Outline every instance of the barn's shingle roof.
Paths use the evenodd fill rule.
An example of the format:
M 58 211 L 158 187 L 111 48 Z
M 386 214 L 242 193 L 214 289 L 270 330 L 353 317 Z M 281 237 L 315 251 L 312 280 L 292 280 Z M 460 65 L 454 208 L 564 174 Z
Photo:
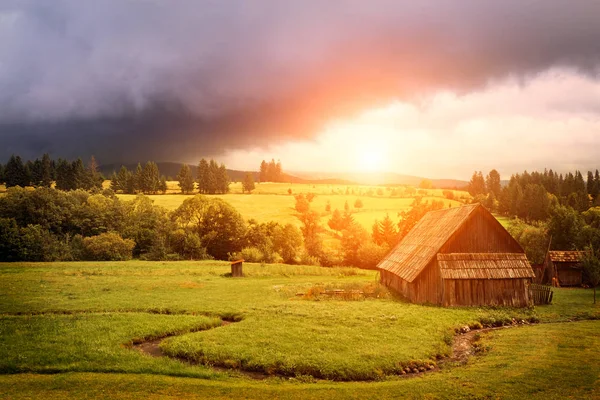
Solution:
M 576 263 L 582 261 L 585 254 L 585 251 L 549 251 L 549 256 L 552 262 L 567 262 Z
M 480 205 L 476 204 L 428 212 L 388 255 L 377 265 L 378 269 L 386 270 L 409 282 L 413 281 L 436 255 L 440 249 L 470 216 Z
M 521 253 L 454 253 L 450 254 L 437 254 L 437 259 L 439 263 L 441 275 L 443 279 L 501 279 L 524 278 L 533 278 L 535 276 L 525 254 Z

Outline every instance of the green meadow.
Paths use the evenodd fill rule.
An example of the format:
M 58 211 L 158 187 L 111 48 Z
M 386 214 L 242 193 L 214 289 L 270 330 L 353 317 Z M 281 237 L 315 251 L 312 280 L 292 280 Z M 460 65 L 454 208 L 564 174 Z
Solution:
M 331 214 L 336 208 L 343 212 L 346 202 L 349 207 L 356 222 L 360 223 L 365 229 L 370 230 L 375 220 L 381 220 L 387 215 L 396 220 L 399 212 L 410 209 L 416 194 L 404 194 L 404 187 L 395 188 L 391 187 L 352 185 L 264 183 L 256 183 L 256 189 L 250 194 L 242 193 L 241 183 L 231 183 L 230 188 L 230 193 L 225 195 L 210 195 L 225 200 L 238 210 L 245 219 L 254 219 L 261 223 L 275 221 L 284 224 L 290 223 L 299 226 L 301 225 L 296 215 L 294 194 L 305 193 L 312 193 L 317 194 L 312 203 L 312 208 L 322 214 L 321 222 L 323 226 L 327 228 L 327 221 L 331 218 Z M 181 195 L 175 181 L 169 181 L 167 194 L 148 195 L 156 204 L 169 210 L 173 210 L 180 206 L 184 200 L 195 195 Z M 423 201 L 442 200 L 447 207 L 453 207 L 461 205 L 459 201 L 445 199 L 441 189 L 428 189 L 421 192 Z M 468 192 L 454 191 L 456 197 L 469 197 Z M 118 194 L 119 199 L 130 200 L 136 196 Z M 358 198 L 364 205 L 359 208 L 353 207 Z M 394 189 L 401 192 L 396 196 L 390 196 Z M 326 211 L 326 204 L 330 204 L 330 211 Z M 293 194 L 287 193 L 290 188 Z
M 377 272 L 350 268 L 325 268 L 306 266 L 244 264 L 245 278 L 228 278 L 229 264 L 222 262 L 127 262 L 16 263 L 0 265 L 0 398 L 265 398 L 458 398 L 587 398 L 599 396 L 600 344 L 600 307 L 592 304 L 592 291 L 581 289 L 556 289 L 553 304 L 532 309 L 446 308 L 405 303 L 377 284 Z M 449 359 L 457 327 L 508 324 L 512 319 L 541 322 L 478 334 L 477 353 L 463 366 Z M 165 337 L 159 346 L 168 357 L 153 357 L 138 351 L 134 344 Z M 365 294 L 357 297 L 342 297 L 324 294 L 335 289 Z M 418 375 L 401 373 L 406 367 L 432 370 Z

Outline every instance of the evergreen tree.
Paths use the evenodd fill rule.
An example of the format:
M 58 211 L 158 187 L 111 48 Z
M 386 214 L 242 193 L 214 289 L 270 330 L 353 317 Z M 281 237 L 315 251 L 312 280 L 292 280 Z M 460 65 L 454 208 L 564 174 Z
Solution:
M 48 153 L 46 153 L 42 156 L 41 165 L 41 178 L 40 182 L 41 186 L 46 187 L 51 187 L 52 182 L 54 174 L 53 167 L 53 163 Z
M 268 178 L 268 165 L 265 160 L 262 160 L 261 165 L 260 163 L 259 178 L 260 182 L 266 182 Z
M 162 194 L 166 194 L 168 188 L 167 185 L 167 180 L 165 176 L 163 175 L 161 175 L 158 189 Z M 194 184 L 193 175 L 192 177 L 192 192 L 193 190 L 193 182 Z
M 79 158 L 75 161 L 71 163 L 71 177 L 72 181 L 71 185 L 73 189 L 90 189 L 89 185 L 90 181 L 88 173 L 81 158 Z
M 243 179 L 242 186 L 243 192 L 246 192 L 251 193 L 251 191 L 255 189 L 255 185 L 253 175 L 252 173 L 248 172 L 245 176 L 244 181 Z
M 483 177 L 481 170 L 480 172 L 475 171 L 469 183 L 468 188 L 469 193 L 474 197 L 478 195 L 482 195 L 486 193 L 485 181 Z
M 22 160 L 19 156 L 12 155 L 6 165 L 4 171 L 4 179 L 7 187 L 17 186 L 24 187 L 28 186 L 30 183 L 30 178 L 28 173 Z
M 134 192 L 138 192 L 143 191 L 143 169 L 140 163 L 138 163 L 136 167 L 135 173 L 133 174 Z
M 160 173 L 157 164 L 149 160 L 144 167 L 142 171 L 141 188 L 142 192 L 149 194 L 155 194 L 159 191 L 160 187 Z
M 227 171 L 225 164 L 221 164 L 218 169 L 217 176 L 217 192 L 224 194 L 228 193 L 229 191 L 230 180 Z
M 600 177 L 598 169 L 596 169 L 593 180 L 594 182 L 592 188 L 592 193 L 590 193 L 595 204 L 598 197 L 600 194 Z
M 337 209 L 336 208 L 333 212 L 331 217 L 328 222 L 328 226 L 333 230 L 338 231 L 340 231 L 344 229 L 344 219 L 343 221 L 342 213 Z
M 31 181 L 32 186 L 37 187 L 41 185 L 42 173 L 42 163 L 40 159 L 38 157 L 32 164 L 29 160 L 27 164 L 29 166 Z
M 386 217 L 380 222 L 376 220 L 373 226 L 372 238 L 375 243 L 379 245 L 385 245 L 391 248 L 397 243 L 398 239 L 398 232 L 395 225 L 387 213 Z
M 501 179 L 500 175 L 496 169 L 492 169 L 488 174 L 486 178 L 486 182 L 485 182 L 488 193 L 493 193 L 495 198 L 499 198 L 501 191 Z
M 197 176 L 197 180 L 199 192 L 204 194 L 208 193 L 209 168 L 209 164 L 204 158 L 199 161 Z
M 96 188 L 100 189 L 102 188 L 103 178 L 98 171 L 98 165 L 96 160 L 94 156 L 92 155 L 88 164 L 87 173 L 87 180 L 86 189 L 92 189 Z
M 194 179 L 190 168 L 187 164 L 183 164 L 177 176 L 177 179 L 182 193 L 186 194 L 190 193 L 194 191 Z
M 3 184 L 5 180 L 4 175 L 4 167 L 0 162 L 0 184 Z
M 129 170 L 125 166 L 121 166 L 121 167 L 117 175 L 113 173 L 113 177 L 111 179 L 111 189 L 115 192 L 121 191 L 122 193 L 126 193 L 133 194 L 135 190 L 133 186 L 133 176 Z
M 72 164 L 66 160 L 59 158 L 56 165 L 56 188 L 62 190 L 71 190 L 75 189 L 73 179 L 72 168 Z
M 281 182 L 282 180 L 282 166 L 280 160 L 278 160 L 275 166 L 275 182 Z
M 219 168 L 216 162 L 212 158 L 208 165 L 208 170 L 206 182 L 206 186 L 208 194 L 213 194 L 217 193 L 219 186 Z

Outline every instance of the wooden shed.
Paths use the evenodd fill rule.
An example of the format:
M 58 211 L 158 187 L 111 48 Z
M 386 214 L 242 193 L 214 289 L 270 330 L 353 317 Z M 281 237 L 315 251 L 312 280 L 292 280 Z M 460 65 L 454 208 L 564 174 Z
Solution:
M 447 306 L 456 305 L 498 305 L 522 307 L 530 305 L 529 285 L 534 275 L 523 249 L 495 218 L 481 205 L 477 204 L 429 212 L 418 223 L 378 265 L 381 282 L 415 303 L 429 303 Z
M 583 270 L 582 266 L 582 262 L 585 255 L 585 251 L 548 251 L 545 261 L 545 269 L 551 281 L 555 278 L 560 286 L 580 286 L 582 283 Z

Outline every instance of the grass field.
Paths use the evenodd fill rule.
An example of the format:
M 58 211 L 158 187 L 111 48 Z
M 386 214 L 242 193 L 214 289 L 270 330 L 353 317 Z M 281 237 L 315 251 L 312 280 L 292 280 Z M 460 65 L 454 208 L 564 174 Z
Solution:
M 0 264 L 0 397 L 7 398 L 168 398 L 184 397 L 197 398 L 324 398 L 396 398 L 402 396 L 417 398 L 564 398 L 588 398 L 599 395 L 600 346 L 600 320 L 600 307 L 592 305 L 592 291 L 580 289 L 558 289 L 552 305 L 529 310 L 470 308 L 446 308 L 406 304 L 376 285 L 376 272 L 345 268 L 330 269 L 302 266 L 244 264 L 245 279 L 227 278 L 228 264 L 221 262 L 131 262 L 115 263 L 38 263 Z M 487 350 L 484 355 L 472 358 L 466 366 L 443 365 L 442 369 L 414 378 L 397 377 L 399 367 L 412 363 L 435 365 L 440 355 L 448 355 L 455 328 L 480 321 L 489 323 L 510 318 L 538 318 L 543 324 L 496 331 L 483 337 L 480 348 Z M 155 359 L 130 348 L 131 343 L 172 334 L 179 334 L 161 342 L 164 351 L 208 364 L 236 367 L 274 374 L 271 378 L 257 382 L 235 371 L 215 370 L 205 365 L 190 365 L 164 357 Z M 364 300 L 338 300 L 309 294 L 322 287 L 365 290 L 374 295 Z M 372 380 L 368 383 L 318 380 L 314 377 L 338 380 Z M 221 319 L 240 321 L 221 326 Z
M 381 220 L 388 214 L 395 221 L 399 212 L 409 209 L 415 197 L 391 197 L 386 188 L 362 186 L 292 184 L 274 183 L 265 183 L 257 184 L 257 189 L 251 194 L 242 194 L 240 183 L 232 183 L 231 188 L 231 193 L 224 195 L 213 195 L 225 200 L 238 210 L 245 219 L 254 219 L 260 222 L 276 221 L 283 224 L 291 223 L 300 227 L 300 222 L 296 216 L 294 196 L 288 194 L 287 190 L 291 187 L 293 194 L 313 192 L 317 194 L 312 205 L 313 209 L 323 214 L 322 223 L 326 228 L 332 213 L 336 208 L 343 212 L 346 201 L 350 207 L 355 220 L 369 230 L 376 219 Z M 149 195 L 156 205 L 162 206 L 169 210 L 175 210 L 185 199 L 195 196 L 177 194 L 177 189 L 173 189 L 173 193 L 165 195 Z M 441 189 L 431 189 L 426 191 L 427 196 L 423 197 L 423 201 L 443 200 L 446 207 L 452 207 L 461 205 L 459 201 L 444 199 Z M 370 190 L 375 190 L 381 189 L 385 194 L 368 196 L 364 193 Z M 355 201 L 360 198 L 364 207 L 358 209 L 353 207 Z M 135 195 L 117 195 L 124 200 L 132 200 Z M 329 202 L 332 211 L 326 213 L 326 206 Z M 169 182 L 170 187 L 176 186 L 177 182 Z M 467 196 L 466 192 L 455 192 L 461 194 Z M 345 194 L 348 188 L 350 194 Z

